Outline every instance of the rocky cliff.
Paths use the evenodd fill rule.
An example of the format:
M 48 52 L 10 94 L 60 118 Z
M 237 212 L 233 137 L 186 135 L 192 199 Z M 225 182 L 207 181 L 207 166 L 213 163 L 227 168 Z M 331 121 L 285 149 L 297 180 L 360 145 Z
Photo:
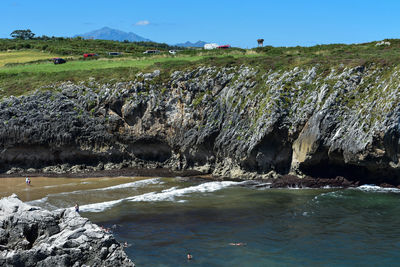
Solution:
M 130 167 L 166 167 L 178 170 L 193 169 L 206 173 L 234 178 L 266 178 L 281 174 L 292 173 L 317 177 L 330 177 L 341 176 L 366 182 L 381 182 L 400 183 L 399 142 L 400 132 L 399 91 L 399 68 L 370 65 L 347 67 L 343 65 L 328 67 L 320 65 L 271 70 L 245 66 L 229 67 L 205 66 L 169 74 L 158 71 L 138 74 L 136 80 L 122 83 L 99 84 L 94 80 L 77 84 L 65 83 L 43 88 L 34 94 L 3 99 L 0 104 L 0 171 L 10 173 L 19 171 L 74 172 Z
M 75 210 L 69 209 L 63 209 L 52 212 L 28 205 L 19 200 L 15 194 L 11 196 L 0 200 L 0 266 L 41 266 L 45 267 L 66 266 L 135 266 L 128 258 L 123 250 L 122 246 L 109 234 L 104 232 L 100 227 L 89 222 L 88 219 L 81 217 Z

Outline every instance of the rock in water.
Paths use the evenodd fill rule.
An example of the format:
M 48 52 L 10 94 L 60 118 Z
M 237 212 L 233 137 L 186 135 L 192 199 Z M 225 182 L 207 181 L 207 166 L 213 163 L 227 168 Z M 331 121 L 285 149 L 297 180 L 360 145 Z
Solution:
M 0 200 L 0 266 L 49 266 L 49 267 L 60 266 L 134 266 L 133 262 L 129 259 L 123 250 L 122 245 L 118 243 L 112 235 L 104 232 L 100 227 L 92 223 L 87 219 L 82 217 L 72 209 L 61 209 L 53 212 L 42 209 L 38 207 L 34 207 L 24 203 L 18 199 L 17 195 L 13 194 L 12 196 L 4 198 Z

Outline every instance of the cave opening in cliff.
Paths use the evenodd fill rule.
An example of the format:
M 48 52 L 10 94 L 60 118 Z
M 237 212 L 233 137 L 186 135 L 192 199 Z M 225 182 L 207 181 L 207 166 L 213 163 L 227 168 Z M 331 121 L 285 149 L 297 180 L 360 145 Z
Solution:
M 386 169 L 378 169 L 368 168 L 364 166 L 359 166 L 337 162 L 333 162 L 328 160 L 324 160 L 320 162 L 315 164 L 301 164 L 298 169 L 304 174 L 312 177 L 319 178 L 333 178 L 341 176 L 351 181 L 358 181 L 362 184 L 374 184 L 389 183 L 393 185 L 399 185 L 399 173 L 395 173 L 390 171 Z
M 152 138 L 146 138 L 137 141 L 130 145 L 129 145 L 128 149 L 129 153 L 133 154 L 136 158 L 147 161 L 160 162 L 164 162 L 170 158 L 172 154 L 172 148 L 165 142 Z
M 204 165 L 208 163 L 214 163 L 215 159 L 215 153 L 214 148 L 215 142 L 219 134 L 219 131 L 214 131 L 208 135 L 203 138 L 201 142 L 199 142 L 196 146 L 185 151 L 184 155 L 186 159 L 187 166 L 190 167 L 196 166 L 200 166 Z
M 287 131 L 276 130 L 263 138 L 259 143 L 252 151 L 250 155 L 242 164 L 243 168 L 248 171 L 255 171 L 259 173 L 266 173 L 273 170 L 281 174 L 287 174 L 290 170 L 292 154 L 292 148 L 290 143 L 285 141 L 287 136 Z

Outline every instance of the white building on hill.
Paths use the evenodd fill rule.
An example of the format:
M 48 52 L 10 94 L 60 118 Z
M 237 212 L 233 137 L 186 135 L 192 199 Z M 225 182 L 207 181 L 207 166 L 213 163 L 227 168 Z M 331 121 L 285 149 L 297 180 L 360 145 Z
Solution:
M 216 49 L 218 48 L 218 44 L 214 43 L 208 43 L 210 44 L 205 44 L 204 47 L 204 49 L 209 50 Z

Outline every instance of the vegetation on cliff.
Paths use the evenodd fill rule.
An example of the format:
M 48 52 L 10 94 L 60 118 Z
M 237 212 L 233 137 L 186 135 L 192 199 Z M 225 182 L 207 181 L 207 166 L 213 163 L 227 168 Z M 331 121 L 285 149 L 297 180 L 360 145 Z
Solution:
M 374 63 L 380 66 L 392 66 L 400 61 L 400 40 L 387 40 L 391 45 L 380 45 L 376 42 L 362 44 L 348 45 L 338 44 L 307 47 L 263 47 L 250 50 L 236 49 L 207 51 L 201 50 L 182 50 L 175 57 L 166 52 L 172 48 L 164 44 L 150 43 L 129 43 L 99 40 L 84 40 L 77 38 L 54 38 L 47 40 L 16 40 L 0 39 L 0 72 L 0 97 L 24 94 L 34 89 L 57 82 L 74 81 L 72 82 L 86 81 L 93 78 L 104 83 L 115 81 L 128 81 L 133 79 L 138 72 L 143 71 L 147 72 L 158 69 L 169 74 L 176 70 L 194 69 L 199 66 L 215 66 L 224 67 L 245 65 L 253 67 L 262 71 L 267 70 L 291 69 L 297 66 L 313 66 L 317 64 L 320 66 L 319 70 L 327 72 L 329 68 L 340 66 L 340 68 L 368 65 Z M 54 66 L 50 58 L 63 55 L 67 55 L 68 64 L 58 66 Z M 161 55 L 144 56 L 142 52 L 150 48 L 162 51 Z M 93 60 L 84 60 L 82 53 L 95 52 L 101 56 Z M 109 51 L 120 51 L 124 54 L 115 58 L 108 56 Z M 24 59 L 16 60 L 17 56 Z
M 34 50 L 57 54 L 64 56 L 69 56 L 80 55 L 84 53 L 96 53 L 105 57 L 109 52 L 116 51 L 122 52 L 128 55 L 134 55 L 138 56 L 148 49 L 158 49 L 162 51 L 167 51 L 170 49 L 177 49 L 175 47 L 164 44 L 152 42 L 121 42 L 105 40 L 86 40 L 79 37 L 75 38 L 51 37 L 42 37 L 44 38 L 26 40 L 24 39 L 0 39 L 0 51 L 17 50 Z

